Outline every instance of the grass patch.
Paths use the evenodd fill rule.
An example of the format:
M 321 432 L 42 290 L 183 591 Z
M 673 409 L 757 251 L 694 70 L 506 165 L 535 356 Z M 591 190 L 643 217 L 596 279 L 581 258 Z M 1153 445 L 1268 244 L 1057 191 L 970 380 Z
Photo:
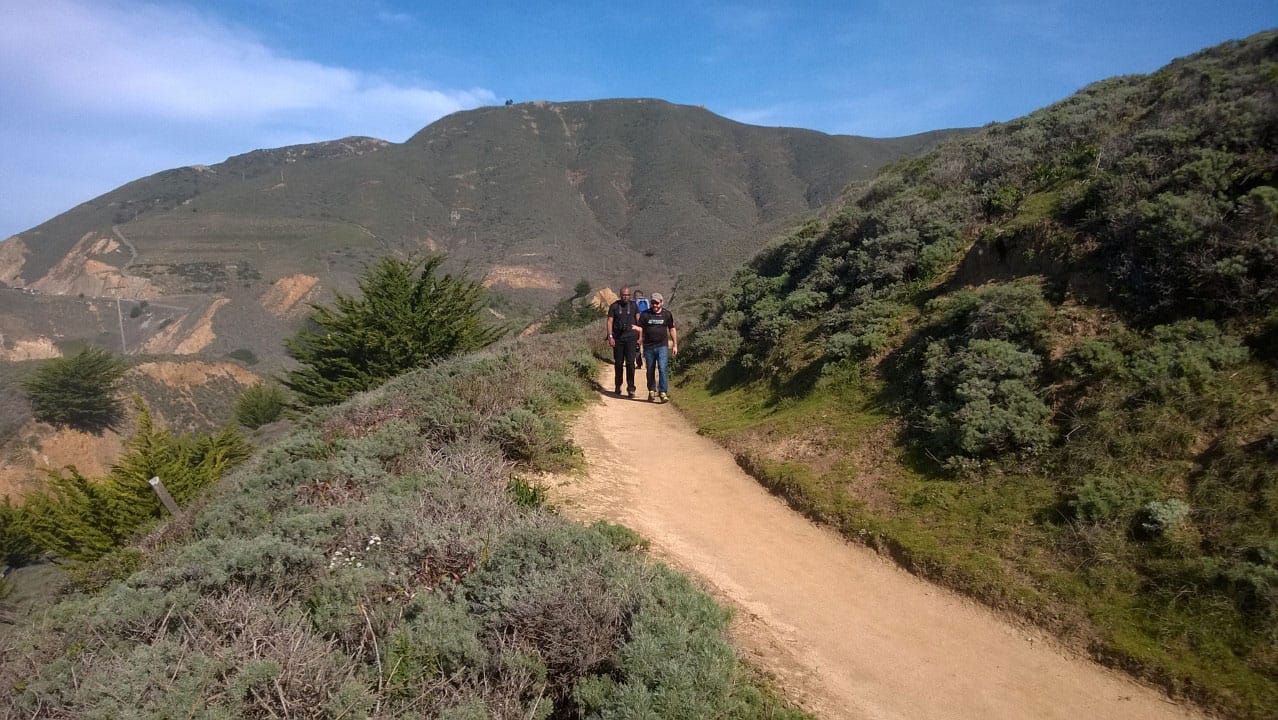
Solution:
M 729 447 L 745 470 L 798 511 L 888 555 L 913 572 L 1045 626 L 1104 661 L 1162 685 L 1175 694 L 1233 709 L 1240 717 L 1261 718 L 1278 698 L 1274 677 L 1246 662 L 1246 649 L 1264 641 L 1226 602 L 1196 595 L 1189 584 L 1158 591 L 1131 570 L 1132 550 L 1123 538 L 1104 540 L 1082 525 L 1053 521 L 1060 491 L 1058 482 L 1044 475 L 997 468 L 961 480 L 937 472 L 937 464 L 909 456 L 899 445 L 892 415 L 875 402 L 882 388 L 850 368 L 840 367 L 823 375 L 807 395 L 778 399 L 768 383 L 759 380 L 717 385 L 704 367 L 696 367 L 677 379 L 676 403 L 703 433 Z M 803 439 L 819 439 L 821 452 L 795 460 L 777 459 L 778 451 Z M 1097 545 L 1092 560 L 1082 561 L 1070 549 L 1086 541 Z M 869 487 L 860 477 L 870 465 L 876 478 Z

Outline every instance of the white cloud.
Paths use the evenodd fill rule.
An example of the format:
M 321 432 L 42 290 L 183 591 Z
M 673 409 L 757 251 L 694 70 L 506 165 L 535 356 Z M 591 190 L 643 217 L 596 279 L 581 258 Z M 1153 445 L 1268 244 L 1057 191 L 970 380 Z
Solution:
M 183 120 L 258 120 L 278 113 L 305 110 L 330 110 L 367 97 L 376 98 L 380 109 L 407 113 L 452 111 L 496 98 L 484 90 L 446 91 L 399 86 L 355 70 L 286 57 L 272 50 L 245 30 L 220 24 L 192 10 L 144 5 L 126 7 L 52 0 L 44 0 L 21 9 L 11 8 L 0 23 L 0 75 L 7 85 L 17 85 L 43 102 L 97 114 L 145 114 Z
M 42 0 L 35 2 L 0 0 L 0 95 L 6 110 L 0 114 L 0 155 L 7 158 L 0 167 L 0 238 L 83 201 L 86 184 L 101 193 L 144 172 L 122 177 L 112 167 L 85 167 L 74 156 L 78 148 L 119 145 L 148 153 L 118 165 L 155 171 L 195 162 L 215 162 L 231 154 L 268 146 L 267 140 L 293 143 L 360 134 L 399 142 L 444 114 L 497 101 L 493 92 L 483 88 L 443 88 L 407 84 L 356 69 L 290 57 L 274 49 L 248 29 L 232 26 L 189 8 L 131 3 Z M 21 143 L 46 142 L 56 151 L 42 154 L 46 167 L 20 167 L 12 151 Z M 50 212 L 51 193 L 58 172 L 68 173 L 67 194 Z

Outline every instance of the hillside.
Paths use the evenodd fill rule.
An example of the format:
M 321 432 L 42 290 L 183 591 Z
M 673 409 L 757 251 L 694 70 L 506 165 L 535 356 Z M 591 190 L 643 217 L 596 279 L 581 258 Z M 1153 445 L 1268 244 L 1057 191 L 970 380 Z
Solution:
M 672 290 L 684 279 L 722 279 L 725 270 L 749 257 L 780 228 L 836 197 L 848 183 L 868 178 L 878 167 L 928 147 L 947 132 L 883 140 L 741 125 L 697 108 L 647 99 L 571 103 L 528 103 L 456 113 L 428 126 L 403 144 L 357 138 L 247 153 L 214 165 L 172 169 L 129 183 L 0 244 L 0 284 L 12 288 L 0 296 L 0 347 L 13 356 L 75 340 L 125 347 L 127 352 L 223 355 L 242 348 L 273 365 L 281 359 L 278 339 L 297 327 L 308 303 L 325 298 L 335 289 L 348 290 L 366 262 L 388 253 L 447 252 L 453 266 L 481 276 L 501 297 L 495 313 L 525 320 L 565 296 L 580 277 L 600 286 L 629 281 Z M 117 310 L 98 298 L 124 298 Z
M 589 396 L 583 379 L 597 367 L 577 337 L 526 340 L 409 373 L 340 405 L 304 416 L 292 432 L 194 502 L 189 511 L 135 542 L 74 568 L 73 584 L 51 609 L 16 625 L 0 624 L 0 715 L 7 717 L 102 718 L 526 718 L 645 717 L 801 720 L 804 716 L 759 688 L 726 639 L 727 613 L 689 581 L 638 552 L 645 541 L 620 525 L 574 525 L 541 504 L 544 491 L 525 479 L 536 472 L 567 467 L 576 459 L 559 418 Z
M 1044 624 L 1100 658 L 1242 718 L 1269 717 L 1278 702 L 1278 289 L 1278 32 L 1267 32 L 1183 58 L 1150 75 L 1106 79 L 1029 116 L 946 142 L 921 157 L 893 163 L 870 182 L 853 188 L 825 213 L 755 257 L 704 305 L 674 397 L 706 433 L 729 445 L 743 466 L 800 510 L 884 551 L 914 570 Z
M 133 403 L 125 403 L 125 413 L 118 425 L 98 433 L 54 426 L 36 420 L 20 381 L 40 365 L 39 361 L 0 362 L 0 499 L 7 496 L 16 502 L 33 491 L 45 486 L 48 472 L 73 466 L 89 477 L 102 476 L 118 460 L 126 440 L 135 427 Z M 207 361 L 178 356 L 129 357 L 119 396 L 141 398 L 158 424 L 179 433 L 211 432 L 232 422 L 235 402 L 246 387 L 263 381 L 261 376 L 232 361 Z

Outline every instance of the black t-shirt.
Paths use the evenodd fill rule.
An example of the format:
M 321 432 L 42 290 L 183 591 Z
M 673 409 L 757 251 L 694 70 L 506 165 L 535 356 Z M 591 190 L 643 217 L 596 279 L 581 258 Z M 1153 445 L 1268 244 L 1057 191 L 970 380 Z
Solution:
M 632 327 L 635 323 L 637 312 L 637 305 L 632 301 L 617 300 L 610 305 L 607 316 L 613 319 L 612 330 L 614 337 L 635 339 L 636 334 Z
M 658 347 L 668 344 L 669 329 L 675 329 L 675 322 L 673 316 L 669 310 L 663 308 L 660 312 L 650 310 L 640 315 L 639 323 L 643 331 L 643 347 Z

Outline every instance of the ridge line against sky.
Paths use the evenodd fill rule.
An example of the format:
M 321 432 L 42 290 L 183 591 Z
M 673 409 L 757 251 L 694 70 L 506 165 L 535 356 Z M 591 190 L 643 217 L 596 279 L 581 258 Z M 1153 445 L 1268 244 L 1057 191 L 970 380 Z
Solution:
M 384 0 L 359 4 L 333 0 L 227 0 L 214 4 L 174 1 L 0 0 L 0 222 L 0 239 L 22 231 L 126 182 L 172 167 L 213 163 L 247 151 L 365 134 L 398 143 L 447 113 L 505 101 L 654 97 L 695 105 L 743 122 L 881 137 L 1009 120 L 1065 97 L 1085 85 L 1114 75 L 1148 72 L 1199 49 L 1278 26 L 1278 3 L 1229 0 L 1154 3 L 1146 0 L 974 0 L 968 3 L 875 0 L 871 2 L 650 2 L 642 11 L 621 9 L 615 3 L 543 4 L 498 3 L 474 8 Z

